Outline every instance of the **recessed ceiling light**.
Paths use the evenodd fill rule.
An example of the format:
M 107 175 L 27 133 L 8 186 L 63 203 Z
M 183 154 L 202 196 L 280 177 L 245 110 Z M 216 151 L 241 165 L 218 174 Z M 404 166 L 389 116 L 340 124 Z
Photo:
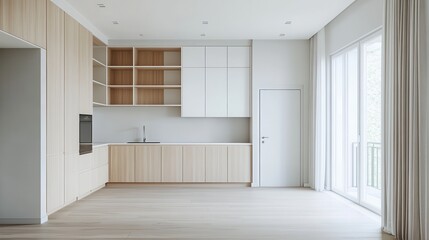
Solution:
M 112 23 L 116 25 L 120 23 L 117 21 L 112 21 Z
M 283 33 L 279 34 L 280 37 L 283 37 L 287 36 Z
M 204 34 L 200 34 L 201 37 L 205 37 L 207 35 L 203 33 Z
M 97 6 L 101 8 L 105 8 L 106 6 L 102 3 L 98 3 Z
M 140 37 L 143 37 L 143 34 L 139 34 Z
M 284 23 L 288 25 L 292 24 L 292 21 L 289 20 Z
M 203 23 L 201 24 L 207 25 L 209 22 L 207 20 L 205 20 L 201 22 Z

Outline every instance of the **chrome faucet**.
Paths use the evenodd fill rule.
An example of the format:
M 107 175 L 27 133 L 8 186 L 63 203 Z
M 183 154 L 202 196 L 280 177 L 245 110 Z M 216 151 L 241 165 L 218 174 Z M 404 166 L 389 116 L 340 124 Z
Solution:
M 146 132 L 145 125 L 143 125 L 142 138 L 144 143 L 145 141 L 146 143 L 147 138 L 146 140 Z

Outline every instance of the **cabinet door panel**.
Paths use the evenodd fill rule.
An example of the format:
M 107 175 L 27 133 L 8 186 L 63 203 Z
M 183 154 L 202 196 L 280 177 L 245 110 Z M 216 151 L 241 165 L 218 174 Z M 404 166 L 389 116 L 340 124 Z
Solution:
M 135 178 L 136 182 L 161 182 L 161 146 L 136 146 L 135 149 L 136 156 L 135 163 Z
M 247 183 L 251 182 L 251 146 L 228 146 L 228 182 L 241 183 Z
M 206 182 L 214 182 L 223 183 L 227 182 L 227 167 L 228 163 L 227 154 L 227 146 L 206 146 Z
M 87 29 L 80 25 L 79 28 L 79 81 L 80 81 L 79 85 L 80 89 L 79 93 L 80 111 L 81 114 L 92 114 L 92 35 Z
M 228 71 L 228 117 L 250 117 L 250 68 L 229 68 Z
M 133 146 L 110 146 L 110 161 L 109 182 L 134 182 L 135 180 L 134 172 L 135 166 L 135 154 Z
M 58 8 L 55 4 L 50 1 L 48 3 L 48 9 L 47 40 L 47 77 L 47 103 L 47 155 L 64 154 L 64 74 L 64 12 Z
M 47 0 L 0 0 L 0 29 L 29 42 L 46 49 L 46 36 L 47 14 L 46 15 L 47 7 Z
M 227 47 L 206 47 L 206 67 L 210 68 L 213 67 L 227 67 Z
M 65 155 L 65 205 L 69 204 L 77 200 L 78 194 L 78 166 L 79 154 L 77 153 L 75 154 Z
M 228 67 L 238 67 L 249 68 L 250 66 L 250 47 L 228 47 Z
M 206 89 L 205 78 L 205 68 L 182 68 L 182 107 L 181 111 L 182 117 L 205 117 L 205 93 Z
M 206 65 L 205 64 L 206 57 L 205 59 L 205 47 L 183 47 L 181 52 L 182 56 L 182 67 L 203 67 L 203 69 Z
M 79 24 L 73 18 L 66 14 L 65 15 L 65 127 L 65 150 L 66 154 L 79 154 Z
M 79 173 L 79 199 L 83 198 L 84 197 L 89 194 L 92 189 L 92 177 L 93 171 L 91 170 L 86 171 L 81 173 Z
M 207 68 L 206 71 L 206 117 L 227 117 L 227 93 L 228 89 L 227 80 L 227 68 Z
M 162 149 L 162 182 L 182 182 L 182 147 L 180 146 L 163 146 Z
M 183 146 L 183 182 L 205 182 L 205 146 Z
M 63 153 L 62 155 L 57 155 L 47 156 L 47 180 L 46 178 L 47 186 L 47 213 L 49 214 L 64 206 L 65 200 L 64 198 L 65 194 L 65 190 L 64 186 L 65 182 L 64 166 L 65 162 Z

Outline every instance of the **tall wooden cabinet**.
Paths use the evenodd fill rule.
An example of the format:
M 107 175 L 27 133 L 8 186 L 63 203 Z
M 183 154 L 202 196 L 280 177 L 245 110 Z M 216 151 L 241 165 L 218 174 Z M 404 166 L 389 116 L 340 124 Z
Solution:
M 64 186 L 65 182 L 64 173 L 65 166 L 64 151 L 64 123 L 65 119 L 64 112 L 64 70 L 65 66 L 64 61 L 64 12 L 55 5 L 49 1 L 47 5 L 47 70 L 47 160 L 47 212 L 50 213 L 55 211 L 64 205 L 65 199 L 65 192 Z
M 79 162 L 85 162 L 85 158 L 92 158 L 92 155 L 79 155 L 79 113 L 92 114 L 92 34 L 71 17 L 65 13 L 49 0 L 47 6 L 47 41 L 46 45 L 47 59 L 47 210 L 49 214 L 78 199 L 79 193 L 84 191 L 78 186 L 87 186 L 86 182 L 92 183 L 91 175 L 79 175 Z
M 47 41 L 47 5 L 51 0 L 0 0 L 0 29 L 24 40 L 46 49 Z M 52 24 L 49 21 L 48 24 Z
M 65 107 L 65 177 L 65 200 L 66 204 L 75 201 L 78 195 L 78 168 L 77 164 L 79 159 L 79 77 L 79 24 L 73 18 L 66 14 L 65 15 Z

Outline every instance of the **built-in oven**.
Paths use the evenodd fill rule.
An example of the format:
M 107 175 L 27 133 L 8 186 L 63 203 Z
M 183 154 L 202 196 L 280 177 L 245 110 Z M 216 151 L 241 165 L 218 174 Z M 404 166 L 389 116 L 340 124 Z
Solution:
M 80 121 L 79 130 L 79 149 L 80 155 L 90 153 L 92 152 L 92 115 L 79 114 Z

